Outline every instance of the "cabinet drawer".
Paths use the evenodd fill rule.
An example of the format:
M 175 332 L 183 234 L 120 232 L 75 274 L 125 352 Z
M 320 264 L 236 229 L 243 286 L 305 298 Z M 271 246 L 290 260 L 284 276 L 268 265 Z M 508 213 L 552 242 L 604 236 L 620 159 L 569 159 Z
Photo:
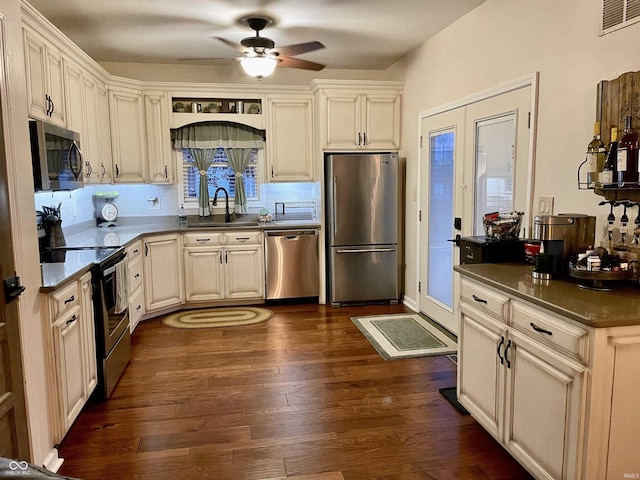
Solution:
M 130 262 L 136 258 L 140 257 L 140 256 L 142 252 L 142 242 L 141 240 L 137 240 L 132 244 L 126 247 L 126 249 L 127 257 L 129 261 Z
M 223 241 L 224 234 L 220 232 L 206 231 L 205 232 L 195 233 L 185 233 L 183 236 L 184 242 L 184 246 L 199 246 L 220 245 Z
M 136 257 L 133 261 L 129 260 L 128 264 L 129 284 L 129 292 L 133 293 L 142 283 L 143 279 L 143 263 L 140 257 Z
M 507 308 L 508 308 L 509 298 L 490 288 L 481 285 L 462 277 L 461 282 L 461 299 L 481 311 L 487 312 L 500 319 L 506 320 Z
M 225 233 L 225 243 L 228 245 L 259 244 L 262 244 L 262 232 L 258 231 L 239 231 L 237 232 Z
M 583 363 L 587 365 L 589 348 L 589 330 L 581 327 L 561 318 L 553 316 L 532 306 L 516 301 L 512 301 L 510 318 L 513 328 L 522 332 L 535 340 L 554 347 L 561 351 L 561 353 L 568 354 Z
M 139 288 L 134 291 L 130 298 L 129 307 L 130 323 L 133 329 L 137 325 L 140 319 L 144 313 L 144 288 Z
M 78 283 L 74 281 L 68 285 L 59 290 L 58 290 L 51 294 L 52 304 L 52 315 L 51 315 L 53 322 L 58 317 L 79 304 L 80 293 Z

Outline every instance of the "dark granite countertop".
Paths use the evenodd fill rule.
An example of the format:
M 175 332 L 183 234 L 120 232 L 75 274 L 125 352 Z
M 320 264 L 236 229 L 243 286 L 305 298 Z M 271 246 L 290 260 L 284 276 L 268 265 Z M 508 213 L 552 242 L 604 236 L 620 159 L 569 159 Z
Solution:
M 242 222 L 202 227 L 186 226 L 180 225 L 176 217 L 121 217 L 116 227 L 96 227 L 94 221 L 85 222 L 64 229 L 66 247 L 116 247 L 125 246 L 145 235 L 169 233 L 181 233 L 198 232 L 204 230 L 235 231 L 240 230 L 266 230 L 312 228 L 320 228 L 320 223 L 313 221 L 302 221 L 243 223 Z M 78 278 L 90 270 L 94 263 L 91 251 L 66 252 L 65 262 L 41 264 L 42 276 L 42 283 L 41 292 L 51 292 Z
M 570 278 L 545 281 L 534 280 L 531 276 L 532 266 L 520 263 L 485 263 L 455 266 L 454 270 L 462 275 L 503 291 L 508 294 L 522 299 L 593 328 L 640 325 L 640 287 L 629 282 L 613 292 L 603 292 L 584 289 L 578 286 L 578 282 Z

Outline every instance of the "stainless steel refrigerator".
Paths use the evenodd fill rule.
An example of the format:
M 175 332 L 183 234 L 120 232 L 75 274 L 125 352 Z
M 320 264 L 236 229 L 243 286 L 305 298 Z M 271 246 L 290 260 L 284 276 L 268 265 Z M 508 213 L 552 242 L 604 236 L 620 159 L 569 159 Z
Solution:
M 329 301 L 335 306 L 348 303 L 382 302 L 386 301 L 397 303 L 399 296 L 399 265 L 398 244 L 400 200 L 400 180 L 398 155 L 394 153 L 378 154 L 330 154 L 325 157 L 326 241 L 327 274 Z

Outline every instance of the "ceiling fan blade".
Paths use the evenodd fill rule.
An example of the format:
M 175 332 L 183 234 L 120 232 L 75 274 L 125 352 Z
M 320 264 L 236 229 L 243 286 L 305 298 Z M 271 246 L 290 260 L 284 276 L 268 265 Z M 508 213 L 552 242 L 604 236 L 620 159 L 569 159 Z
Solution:
M 248 50 L 246 48 L 242 46 L 232 42 L 220 37 L 211 37 L 219 41 L 227 46 L 240 52 L 244 53 Z
M 305 60 L 295 58 L 285 57 L 277 57 L 281 61 L 278 65 L 279 67 L 292 68 L 303 69 L 308 70 L 319 71 L 325 68 L 325 65 Z
M 321 49 L 326 47 L 322 43 L 317 41 L 291 45 L 273 48 L 271 51 L 283 56 L 293 56 L 301 54 L 310 52 Z

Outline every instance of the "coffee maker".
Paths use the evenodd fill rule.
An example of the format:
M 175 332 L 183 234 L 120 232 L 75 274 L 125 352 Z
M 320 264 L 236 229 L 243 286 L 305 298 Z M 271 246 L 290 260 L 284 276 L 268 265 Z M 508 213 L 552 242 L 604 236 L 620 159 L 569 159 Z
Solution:
M 535 216 L 534 220 L 533 238 L 542 242 L 541 253 L 537 254 L 534 263 L 534 269 L 532 274 L 533 278 L 546 279 L 563 277 L 567 272 L 570 259 L 576 256 L 579 251 L 585 251 L 587 246 L 594 245 L 596 218 L 585 214 L 566 213 L 566 214 Z

